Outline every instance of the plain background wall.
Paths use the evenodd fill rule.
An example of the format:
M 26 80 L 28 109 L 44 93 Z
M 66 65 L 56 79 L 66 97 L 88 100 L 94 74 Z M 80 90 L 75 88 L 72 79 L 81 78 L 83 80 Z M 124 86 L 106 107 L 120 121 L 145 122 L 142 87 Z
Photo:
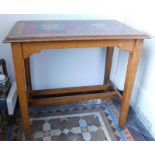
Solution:
M 113 18 L 135 27 L 143 30 L 153 35 L 155 34 L 155 24 L 153 15 L 155 14 L 153 2 L 152 0 L 129 0 L 125 1 L 121 0 L 114 1 L 110 0 L 108 2 L 103 0 L 75 1 L 66 0 L 61 2 L 58 0 L 50 3 L 53 5 L 48 5 L 43 2 L 37 1 L 37 8 L 36 6 L 36 2 L 32 2 L 31 5 L 26 4 L 28 1 L 22 2 L 18 1 L 18 5 L 16 5 L 15 0 L 11 2 L 3 1 L 0 5 L 12 6 L 7 10 L 10 12 L 16 7 L 17 12 L 23 10 L 31 13 L 43 11 L 57 13 L 62 13 L 58 15 L 0 15 L 0 42 L 2 41 L 16 20 L 47 19 L 103 19 L 107 18 L 109 19 Z M 60 87 L 84 85 L 99 84 L 103 83 L 104 68 L 105 50 L 97 48 L 95 49 L 82 49 L 58 50 L 43 52 L 32 57 L 31 59 L 33 87 L 37 89 L 53 87 Z M 131 105 L 143 122 L 155 138 L 155 99 L 154 90 L 155 84 L 154 80 L 155 74 L 154 67 L 155 69 L 155 40 L 152 35 L 152 39 L 145 41 L 139 66 L 133 93 L 131 101 Z M 126 53 L 116 49 L 114 56 L 115 60 L 113 64 L 111 78 L 119 89 L 123 89 L 123 87 L 128 55 Z M 11 50 L 9 45 L 0 43 L 0 57 L 7 59 L 9 74 L 14 81 L 14 74 L 12 62 Z M 78 13 L 77 15 L 66 15 L 71 12 Z M 50 67 L 45 70 L 47 63 Z M 44 57 L 47 61 L 44 61 Z

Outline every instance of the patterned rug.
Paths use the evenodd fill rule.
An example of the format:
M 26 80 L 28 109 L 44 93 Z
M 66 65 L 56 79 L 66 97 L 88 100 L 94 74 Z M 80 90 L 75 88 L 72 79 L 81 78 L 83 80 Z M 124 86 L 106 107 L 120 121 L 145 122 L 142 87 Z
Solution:
M 20 117 L 17 118 L 14 127 L 14 131 L 12 127 L 12 129 L 7 136 L 11 140 L 20 140 L 43 141 L 112 141 L 124 141 L 141 140 L 145 140 L 143 136 L 139 132 L 133 133 L 130 127 L 126 125 L 121 130 L 118 126 L 118 119 L 119 115 L 118 111 L 119 109 L 115 106 L 111 100 L 106 100 L 101 102 L 100 100 L 91 100 L 80 103 L 73 103 L 68 105 L 54 106 L 49 106 L 38 108 L 31 108 L 30 111 L 31 136 L 30 139 L 25 139 L 23 135 L 22 129 L 20 123 Z M 5 140 L 4 137 L 0 136 L 1 140 Z M 6 134 L 3 130 L 3 135 Z M 1 133 L 0 135 L 2 135 L 2 131 Z

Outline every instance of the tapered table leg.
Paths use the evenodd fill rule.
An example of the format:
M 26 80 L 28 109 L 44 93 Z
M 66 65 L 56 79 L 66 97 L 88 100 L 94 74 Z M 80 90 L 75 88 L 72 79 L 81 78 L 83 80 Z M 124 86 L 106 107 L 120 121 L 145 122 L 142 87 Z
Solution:
M 24 60 L 25 68 L 25 73 L 27 86 L 28 86 L 30 90 L 32 90 L 31 77 L 30 64 L 30 58 L 29 57 Z
M 24 60 L 23 60 L 21 44 L 19 43 L 12 43 L 12 49 L 14 65 L 16 77 L 17 86 L 19 98 L 20 104 L 20 109 L 22 118 L 22 122 L 24 131 L 26 137 L 29 137 L 30 133 L 29 119 L 28 110 L 27 92 L 26 80 L 25 77 Z
M 112 60 L 113 56 L 114 47 L 109 47 L 107 48 L 106 57 L 105 70 L 104 80 L 104 84 L 108 83 L 110 76 L 111 68 L 112 64 Z
M 126 120 L 127 115 L 129 107 L 131 95 L 132 93 L 132 89 L 134 84 L 137 68 L 140 56 L 142 46 L 143 42 L 143 40 L 135 40 L 135 42 L 132 50 L 129 54 L 129 57 L 127 69 L 125 82 L 123 94 L 121 104 L 119 120 L 119 125 L 121 128 L 124 124 Z

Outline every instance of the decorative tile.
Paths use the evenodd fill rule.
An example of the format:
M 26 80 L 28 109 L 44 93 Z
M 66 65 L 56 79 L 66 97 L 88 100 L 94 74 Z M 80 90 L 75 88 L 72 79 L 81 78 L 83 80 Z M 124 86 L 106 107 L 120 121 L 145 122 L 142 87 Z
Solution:
M 87 141 L 91 140 L 91 136 L 89 132 L 82 132 L 83 140 Z
M 43 131 L 46 131 L 51 129 L 51 127 L 49 123 L 47 122 L 46 121 L 43 125 Z
M 55 129 L 51 130 L 51 136 L 58 136 L 62 134 L 60 133 L 62 133 L 60 129 Z
M 49 130 L 47 130 L 43 132 L 43 137 L 47 137 L 51 136 L 51 131 Z
M 79 127 L 75 127 L 71 129 L 71 132 L 75 134 L 81 133 L 81 128 Z
M 33 135 L 32 135 L 34 139 L 38 139 L 43 137 L 43 132 L 41 131 L 37 131 L 36 133 L 35 131 Z
M 80 127 L 82 128 L 87 127 L 87 124 L 85 120 L 84 119 L 80 119 L 79 122 Z
M 88 126 L 89 131 L 92 132 L 96 132 L 98 129 L 99 128 L 94 125 L 90 125 L 92 126 Z
M 67 134 L 71 131 L 65 128 L 62 132 L 67 135 Z

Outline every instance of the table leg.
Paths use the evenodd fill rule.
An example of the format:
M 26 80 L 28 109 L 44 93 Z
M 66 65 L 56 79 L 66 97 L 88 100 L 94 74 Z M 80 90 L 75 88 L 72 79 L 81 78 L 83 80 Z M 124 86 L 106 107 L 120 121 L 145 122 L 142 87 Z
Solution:
M 30 90 L 32 90 L 31 77 L 30 64 L 30 58 L 29 57 L 24 60 L 25 68 L 25 73 L 27 86 L 28 86 Z
M 24 132 L 26 137 L 28 137 L 30 133 L 29 118 L 28 109 L 27 92 L 27 90 L 25 76 L 24 60 L 23 60 L 21 44 L 19 43 L 12 43 L 12 49 L 14 64 L 15 71 L 16 77 L 17 86 L 19 98 L 20 104 L 20 108 L 22 119 L 23 126 Z
M 112 60 L 113 56 L 114 47 L 108 47 L 107 50 L 106 57 L 105 70 L 104 83 L 104 84 L 108 83 L 110 76 L 111 68 L 112 64 Z
M 126 120 L 127 115 L 130 101 L 130 98 L 132 93 L 132 89 L 134 84 L 137 68 L 140 56 L 141 50 L 143 44 L 143 40 L 136 40 L 134 46 L 132 50 L 129 54 L 129 57 L 127 69 L 125 82 L 123 94 L 121 104 L 119 120 L 119 125 L 121 128 L 124 124 Z

